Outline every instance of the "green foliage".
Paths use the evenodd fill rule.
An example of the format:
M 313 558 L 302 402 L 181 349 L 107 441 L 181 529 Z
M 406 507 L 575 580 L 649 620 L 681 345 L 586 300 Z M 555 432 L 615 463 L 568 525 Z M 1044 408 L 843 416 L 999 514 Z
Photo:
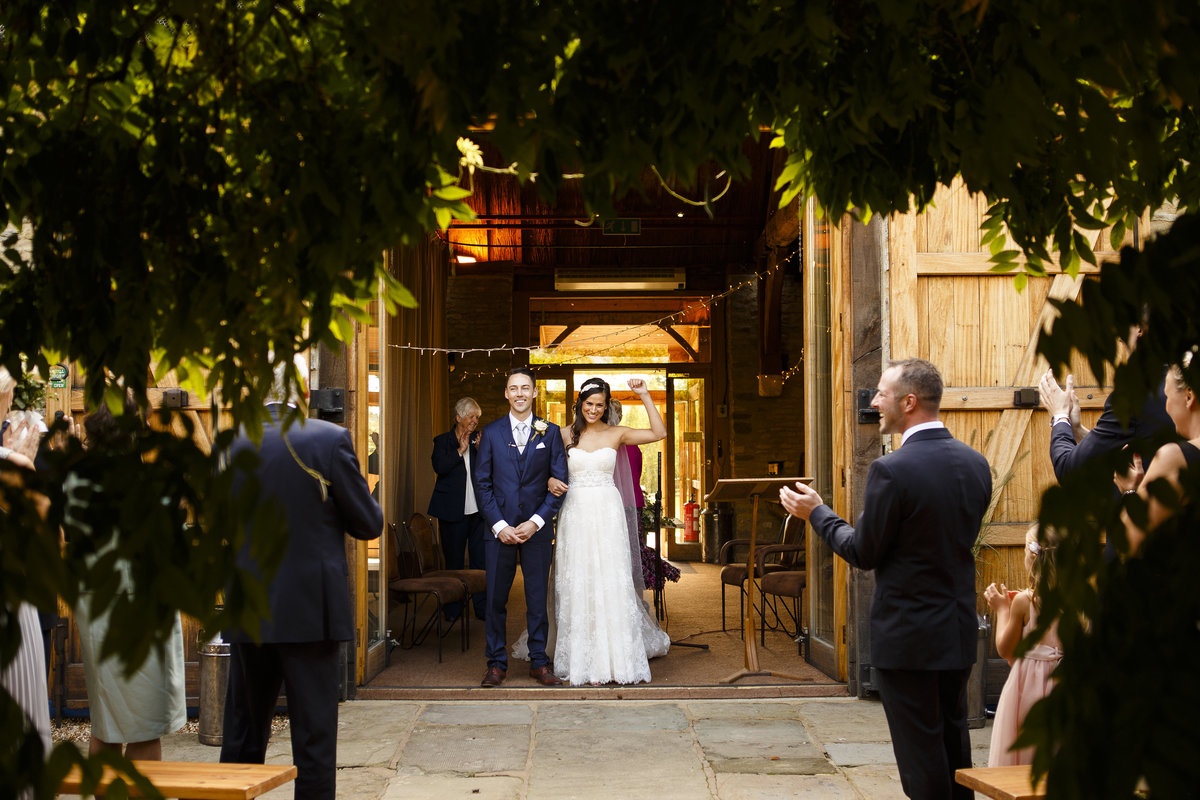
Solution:
M 6 222 L 33 230 L 30 249 L 7 236 L 2 257 L 16 269 L 0 271 L 0 361 L 17 375 L 23 358 L 43 369 L 59 357 L 84 367 L 88 407 L 119 397 L 118 380 L 143 401 L 148 378 L 171 369 L 197 395 L 219 386 L 238 423 L 259 424 L 273 366 L 314 343 L 336 344 L 382 285 L 390 314 L 414 299 L 382 271 L 380 253 L 466 216 L 455 139 L 480 125 L 522 178 L 536 171 L 538 191 L 552 201 L 565 172 L 581 172 L 586 211 L 604 213 L 653 166 L 675 185 L 690 182 L 710 163 L 736 177 L 747 173 L 744 141 L 768 129 L 788 155 L 780 184 L 785 196 L 816 196 L 826 209 L 882 213 L 927 205 L 937 185 L 958 175 L 992 202 L 982 234 L 1000 269 L 1016 270 L 1018 249 L 1026 258 L 1018 283 L 1057 261 L 1071 271 L 1096 258 L 1083 232 L 1114 224 L 1113 242 L 1167 197 L 1191 211 L 1198 199 L 1200 5 L 1191 0 L 1095 0 L 1084 8 L 1057 0 L 915 0 L 697 2 L 693 4 L 553 2 L 299 0 L 163 0 L 152 4 L 83 0 L 8 0 L 0 6 L 0 200 Z M 215 462 L 189 444 L 146 436 L 138 450 L 157 454 L 150 467 L 119 459 L 89 472 L 76 505 L 59 484 L 84 458 L 74 451 L 29 483 L 51 498 L 50 522 L 85 520 L 59 559 L 56 530 L 39 520 L 25 494 L 6 485 L 0 525 L 0 656 L 15 642 L 10 613 L 23 598 L 49 608 L 55 593 L 108 587 L 85 564 L 119 528 L 118 554 L 139 556 L 133 579 L 148 592 L 145 623 L 112 646 L 141 655 L 175 608 L 218 622 L 205 605 L 228 575 L 250 504 L 225 498 Z M 1106 267 L 1080 310 L 1068 306 L 1042 350 L 1058 364 L 1073 345 L 1100 361 L 1113 358 L 1115 335 L 1145 301 L 1152 309 L 1151 338 L 1117 374 L 1118 402 L 1137 395 L 1185 340 L 1194 344 L 1196 223 L 1186 216 L 1171 246 Z M 260 589 L 236 576 L 223 621 L 237 619 L 263 601 Z M 160 504 L 139 519 L 132 487 L 143 485 Z M 114 614 L 133 613 L 113 597 Z
M 1041 520 L 1063 532 L 1057 551 L 1058 588 L 1041 587 L 1042 607 L 1034 640 L 1059 613 L 1058 631 L 1066 655 L 1055 674 L 1059 682 L 1049 696 L 1031 710 L 1020 738 L 1021 746 L 1036 745 L 1035 772 L 1048 772 L 1048 795 L 1063 798 L 1130 798 L 1143 777 L 1152 797 L 1186 797 L 1194 794 L 1200 743 L 1193 731 L 1200 704 L 1200 687 L 1195 678 L 1200 659 L 1200 605 L 1189 566 L 1200 558 L 1200 506 L 1194 503 L 1149 535 L 1137 557 L 1104 562 L 1097 532 L 1104 530 L 1126 551 L 1124 531 L 1116 515 L 1119 510 L 1109 483 L 1081 480 L 1046 492 Z M 1192 498 L 1200 491 L 1200 475 L 1192 475 L 1189 484 Z M 1083 513 L 1084 502 L 1091 502 L 1094 513 Z
M 41 411 L 45 409 L 45 383 L 31 372 L 19 376 L 14 391 L 12 405 L 13 409 Z
M 1195 735 L 1189 730 L 1200 708 L 1200 689 L 1194 678 L 1200 668 L 1200 604 L 1196 600 L 1190 567 L 1200 556 L 1200 506 L 1194 501 L 1148 537 L 1137 557 L 1124 558 L 1128 546 L 1112 484 L 1113 470 L 1126 468 L 1130 454 L 1118 450 L 1087 465 L 1044 494 L 1040 522 L 1059 531 L 1057 587 L 1042 589 L 1042 612 L 1032 640 L 1059 614 L 1059 633 L 1066 656 L 1056 675 L 1061 681 L 1047 701 L 1034 707 L 1022 735 L 1024 742 L 1039 745 L 1034 769 L 1048 772 L 1052 796 L 1067 798 L 1130 797 L 1140 777 L 1148 782 L 1152 796 L 1181 797 L 1194 793 L 1200 754 Z M 1080 303 L 1055 302 L 1061 314 L 1050 332 L 1039 339 L 1038 349 L 1056 366 L 1065 365 L 1074 350 L 1084 353 L 1096 374 L 1118 362 L 1118 339 L 1138 323 L 1147 323 L 1128 361 L 1116 366 L 1113 408 L 1122 419 L 1130 419 L 1162 383 L 1164 364 L 1180 363 L 1200 345 L 1195 298 L 1200 297 L 1200 217 L 1190 213 L 1139 252 L 1127 247 L 1117 262 L 1103 264 L 1099 280 L 1084 283 Z M 1100 539 L 1103 532 L 1124 557 L 1106 564 Z M 1200 498 L 1200 476 L 1183 476 L 1188 497 Z M 1190 385 L 1200 386 L 1200 360 L 1193 359 L 1185 371 Z M 1127 506 L 1134 520 L 1145 519 L 1145 508 L 1136 500 Z M 1148 487 L 1170 507 L 1178 501 L 1163 494 L 1164 486 Z

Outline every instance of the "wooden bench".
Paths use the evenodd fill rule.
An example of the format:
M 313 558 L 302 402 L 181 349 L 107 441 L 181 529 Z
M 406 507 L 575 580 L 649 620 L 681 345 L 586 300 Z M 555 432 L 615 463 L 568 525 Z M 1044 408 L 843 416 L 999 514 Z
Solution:
M 955 776 L 956 782 L 995 800 L 1034 800 L 1045 797 L 1045 786 L 1044 781 L 1037 788 L 1031 785 L 1031 768 L 1027 765 L 1014 766 L 970 768 L 957 770 Z
M 183 800 L 249 800 L 295 779 L 298 771 L 295 765 L 272 765 L 200 762 L 143 761 L 135 760 L 132 764 L 167 798 L 179 798 Z M 79 767 L 75 765 L 64 779 L 59 790 L 61 794 L 80 794 L 82 776 Z M 100 783 L 95 790 L 103 793 L 108 786 L 124 774 L 105 766 Z M 142 796 L 132 779 L 125 779 L 132 797 Z

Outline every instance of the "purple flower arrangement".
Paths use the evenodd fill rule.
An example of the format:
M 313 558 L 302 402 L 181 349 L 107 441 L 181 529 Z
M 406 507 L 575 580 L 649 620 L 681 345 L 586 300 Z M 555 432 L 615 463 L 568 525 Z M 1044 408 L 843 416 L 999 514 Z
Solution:
M 643 545 L 641 552 L 642 569 L 644 582 L 647 588 L 654 589 L 661 589 L 663 584 L 658 582 L 657 565 L 662 564 L 662 577 L 664 581 L 678 582 L 680 578 L 680 573 L 679 569 L 659 557 L 657 552 L 654 548 Z

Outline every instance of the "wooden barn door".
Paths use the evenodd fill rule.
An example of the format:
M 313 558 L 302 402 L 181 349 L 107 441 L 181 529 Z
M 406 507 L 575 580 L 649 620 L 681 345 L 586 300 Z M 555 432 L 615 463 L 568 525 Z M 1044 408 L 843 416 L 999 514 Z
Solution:
M 1037 515 L 1041 493 L 1055 481 L 1049 456 L 1050 418 L 1043 408 L 1016 407 L 1013 396 L 1016 389 L 1035 387 L 1048 364 L 1034 352 L 1038 335 L 1056 315 L 1047 298 L 1076 298 L 1089 267 L 1076 279 L 1060 273 L 1043 278 L 1030 278 L 1026 289 L 1017 292 L 1011 275 L 990 272 L 989 254 L 978 243 L 986 202 L 957 182 L 938 191 L 933 205 L 923 214 L 895 215 L 889 219 L 887 286 L 889 318 L 884 349 L 893 359 L 914 356 L 929 359 L 941 370 L 945 384 L 941 417 L 954 436 L 985 454 L 993 471 L 994 507 L 987 521 L 977 566 L 978 612 L 988 612 L 981 590 L 994 580 L 1015 588 L 1028 585 L 1023 563 L 1024 532 Z M 1086 425 L 1091 425 L 1108 394 L 1081 358 L 1072 365 Z M 1099 260 L 1114 257 L 1107 230 L 1088 234 Z
M 71 609 L 60 600 L 59 615 L 66 620 L 65 643 L 62 654 L 57 654 L 51 667 L 51 701 L 57 708 L 60 703 L 64 710 L 87 709 L 88 701 L 77 628 Z M 206 452 L 210 451 L 215 432 L 209 399 L 189 395 L 185 404 L 171 413 L 169 429 L 179 437 L 186 434 L 180 415 L 185 415 L 193 422 L 195 442 Z M 47 417 L 52 419 L 56 410 L 62 410 L 80 423 L 86 414 L 83 396 L 83 376 L 72 366 L 68 370 L 64 386 L 49 386 L 47 390 Z M 199 640 L 201 633 L 197 621 L 185 615 L 182 620 L 185 655 L 185 671 L 187 706 L 195 708 L 199 703 Z M 148 396 L 152 408 L 162 407 L 166 393 L 180 387 L 172 371 L 149 389 Z M 219 427 L 231 424 L 225 414 L 214 423 Z M 157 416 L 151 414 L 151 425 L 160 427 Z

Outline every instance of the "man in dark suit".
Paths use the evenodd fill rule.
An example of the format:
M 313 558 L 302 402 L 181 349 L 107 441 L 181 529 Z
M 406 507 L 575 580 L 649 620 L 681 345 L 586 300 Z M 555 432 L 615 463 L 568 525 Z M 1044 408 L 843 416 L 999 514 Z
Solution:
M 1165 410 L 1165 394 L 1161 383 L 1157 392 L 1147 398 L 1138 415 L 1123 426 L 1112 409 L 1112 395 L 1108 397 L 1094 427 L 1089 430 L 1079 425 L 1079 405 L 1074 392 L 1073 375 L 1068 375 L 1065 389 L 1057 384 L 1052 370 L 1048 370 L 1039 381 L 1039 394 L 1042 404 L 1051 415 L 1051 435 L 1050 452 L 1055 474 L 1059 482 L 1084 464 L 1105 454 L 1121 449 L 1128 444 L 1135 444 L 1144 462 L 1148 463 L 1159 445 L 1174 433 L 1174 425 Z
M 1056 478 L 1061 485 L 1072 475 L 1109 486 L 1114 495 L 1118 491 L 1111 479 L 1112 472 L 1119 464 L 1108 463 L 1107 457 L 1129 445 L 1147 465 L 1160 445 L 1177 438 L 1174 425 L 1165 409 L 1165 389 L 1161 383 L 1156 392 L 1147 397 L 1137 416 L 1123 426 L 1112 409 L 1112 395 L 1106 398 L 1101 415 L 1092 429 L 1084 428 L 1080 422 L 1080 407 L 1074 391 L 1073 375 L 1068 375 L 1065 388 L 1059 386 L 1051 369 L 1039 381 L 1039 398 L 1051 416 L 1050 454 Z M 1106 540 L 1104 557 L 1110 561 L 1117 556 L 1115 540 Z M 1137 332 L 1130 339 L 1131 345 L 1137 342 Z M 1091 463 L 1092 470 L 1084 468 Z
M 261 621 L 258 642 L 254 640 L 255 631 L 227 631 L 231 652 L 220 761 L 263 764 L 281 684 L 285 687 L 291 732 L 293 761 L 298 768 L 295 798 L 335 798 L 338 713 L 338 643 L 353 639 L 354 627 L 345 550 L 345 533 L 366 541 L 381 536 L 384 519 L 360 470 L 349 431 L 339 426 L 316 419 L 294 420 L 285 432 L 279 423 L 288 410 L 280 403 L 267 405 L 271 417 L 257 449 L 243 431 L 231 446 L 227 462 L 235 472 L 234 492 L 247 482 L 258 481 L 258 507 L 285 516 L 288 538 L 281 565 L 267 589 L 271 616 Z M 240 470 L 239 457 L 246 450 L 257 451 L 258 463 L 252 476 Z M 246 546 L 239 555 L 239 567 L 262 574 Z M 287 397 L 280 371 L 272 397 L 281 401 Z
M 476 430 L 481 412 L 479 405 L 471 397 L 463 397 L 455 405 L 456 422 L 453 429 L 436 437 L 431 458 L 437 477 L 428 508 L 428 514 L 439 520 L 439 531 L 446 569 L 456 570 L 464 568 L 464 554 L 468 554 L 470 569 L 486 569 L 484 547 L 485 523 L 478 502 L 473 479 L 478 458 L 476 449 L 479 435 Z M 486 619 L 486 592 L 477 592 L 471 597 L 477 619 Z M 444 611 L 447 618 L 454 621 L 462 611 L 462 603 L 457 601 L 445 605 Z
M 476 488 L 483 512 L 491 528 L 492 536 L 485 536 L 487 584 L 486 645 L 487 668 L 481 686 L 496 687 L 506 678 L 507 666 L 506 607 L 518 560 L 523 574 L 529 636 L 530 676 L 545 686 L 561 686 L 545 651 L 548 628 L 546 603 L 549 573 L 553 552 L 553 528 L 551 520 L 563 501 L 547 490 L 550 476 L 567 481 L 567 461 L 559 427 L 532 414 L 537 385 L 529 368 L 516 368 L 508 374 L 505 391 L 511 412 L 484 427 L 478 446 Z
M 879 410 L 881 434 L 903 434 L 901 448 L 872 462 L 865 487 L 864 508 L 856 529 L 841 519 L 806 485 L 780 489 L 780 501 L 790 514 L 810 521 L 814 532 L 853 567 L 875 570 L 876 583 L 870 618 L 872 659 L 904 791 L 908 796 L 924 800 L 972 796 L 972 792 L 954 783 L 954 770 L 972 766 L 965 708 L 967 679 L 975 657 L 978 624 L 975 609 L 975 568 L 972 548 L 991 497 L 992 481 L 988 463 L 978 452 L 954 439 L 938 418 L 943 386 L 939 372 L 928 360 L 889 361 L 871 405 Z

